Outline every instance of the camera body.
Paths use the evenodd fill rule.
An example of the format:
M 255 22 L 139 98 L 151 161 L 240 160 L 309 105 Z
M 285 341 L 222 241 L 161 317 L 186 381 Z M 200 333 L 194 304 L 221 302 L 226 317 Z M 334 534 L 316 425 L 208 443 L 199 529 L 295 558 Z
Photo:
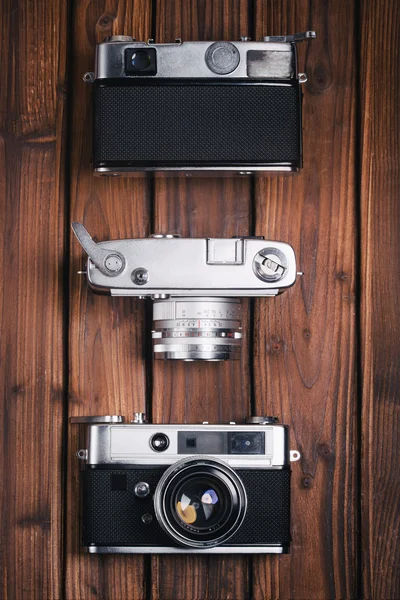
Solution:
M 295 253 L 290 244 L 255 238 L 204 238 L 192 239 L 169 235 L 138 239 L 117 240 L 95 243 L 81 223 L 73 223 L 72 227 L 78 240 L 88 255 L 86 274 L 89 287 L 96 292 L 107 292 L 114 296 L 134 296 L 142 298 L 149 297 L 153 299 L 153 348 L 155 357 L 188 360 L 221 360 L 240 357 L 241 337 L 241 301 L 237 297 L 255 297 L 274 296 L 294 284 L 297 275 Z
M 93 83 L 93 173 L 100 175 L 129 175 L 147 171 L 197 173 L 229 172 L 244 174 L 260 172 L 297 172 L 302 165 L 301 122 L 301 83 L 307 80 L 305 74 L 298 72 L 296 42 L 315 38 L 315 32 L 309 32 L 288 36 L 268 36 L 259 41 L 243 38 L 239 41 L 181 42 L 155 44 L 153 39 L 146 43 L 127 36 L 111 36 L 96 47 L 95 73 L 85 73 L 84 80 Z
M 87 423 L 86 447 L 76 454 L 85 462 L 82 474 L 82 542 L 87 552 L 94 553 L 288 553 L 290 542 L 290 460 L 299 460 L 299 452 L 289 452 L 288 428 L 270 417 L 253 417 L 248 424 L 148 425 L 140 412 L 131 423 L 125 424 L 121 417 L 87 417 L 71 419 L 76 423 Z

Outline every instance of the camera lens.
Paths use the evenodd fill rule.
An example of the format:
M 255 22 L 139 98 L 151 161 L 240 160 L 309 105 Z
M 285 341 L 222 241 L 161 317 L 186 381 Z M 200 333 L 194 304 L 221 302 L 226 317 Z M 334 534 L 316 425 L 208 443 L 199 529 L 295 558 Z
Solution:
M 153 435 L 150 442 L 152 449 L 158 452 L 161 452 L 167 449 L 169 445 L 169 439 L 165 434 L 161 433 L 156 433 L 158 434 Z
M 155 300 L 153 306 L 153 349 L 155 358 L 171 359 L 216 361 L 240 358 L 241 340 L 241 300 L 234 298 L 209 298 L 188 297 L 177 299 Z
M 149 67 L 151 63 L 151 57 L 147 50 L 137 50 L 132 54 L 131 61 L 132 67 L 136 70 L 141 71 Z
M 196 477 L 191 480 L 184 482 L 175 495 L 172 507 L 172 513 L 179 524 L 194 526 L 199 531 L 205 531 L 218 528 L 224 522 L 224 518 L 229 508 L 223 491 L 216 481 L 212 481 L 211 477 Z
M 179 544 L 190 547 L 205 548 L 219 545 L 233 535 L 243 521 L 246 512 L 247 498 L 242 482 L 235 472 L 226 464 L 211 457 L 203 459 L 188 458 L 175 463 L 164 473 L 157 486 L 154 498 L 156 516 L 163 529 Z

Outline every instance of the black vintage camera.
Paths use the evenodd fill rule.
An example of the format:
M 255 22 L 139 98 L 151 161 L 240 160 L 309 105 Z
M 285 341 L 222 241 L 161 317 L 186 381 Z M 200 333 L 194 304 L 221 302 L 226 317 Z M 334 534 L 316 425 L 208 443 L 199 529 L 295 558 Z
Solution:
M 254 417 L 245 425 L 150 425 L 145 422 L 144 415 L 137 413 L 132 423 L 124 424 L 122 417 L 92 417 L 74 418 L 73 422 L 88 423 L 86 448 L 79 450 L 77 456 L 86 462 L 83 472 L 83 546 L 92 553 L 288 553 L 290 542 L 290 460 L 298 460 L 300 453 L 288 451 L 288 427 L 276 424 L 275 417 Z
M 244 37 L 239 42 L 180 42 L 161 44 L 139 42 L 128 36 L 112 36 L 97 46 L 95 73 L 85 73 L 84 80 L 93 83 L 94 134 L 93 139 L 93 166 L 96 175 L 133 174 L 142 171 L 197 171 L 216 172 L 229 171 L 241 174 L 269 171 L 281 172 L 298 171 L 302 165 L 301 124 L 301 83 L 307 80 L 305 74 L 298 72 L 296 46 L 297 41 L 315 38 L 315 32 L 309 31 L 301 34 L 277 37 L 268 36 L 255 43 Z

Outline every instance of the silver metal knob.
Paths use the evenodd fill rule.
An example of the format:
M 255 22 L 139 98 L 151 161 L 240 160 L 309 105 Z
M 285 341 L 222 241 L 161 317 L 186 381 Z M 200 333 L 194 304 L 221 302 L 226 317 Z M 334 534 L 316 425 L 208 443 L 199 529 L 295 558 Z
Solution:
M 143 424 L 147 423 L 147 421 L 146 414 L 141 412 L 135 412 L 134 415 L 133 419 L 131 422 L 131 423 L 138 424 Z
M 134 37 L 122 35 L 114 35 L 112 36 L 107 36 L 104 40 L 104 42 L 132 42 L 136 41 Z
M 140 498 L 144 498 L 148 496 L 150 492 L 150 487 L 148 483 L 146 482 L 139 482 L 135 485 L 134 490 L 134 492 L 136 496 Z
M 153 234 L 149 237 L 157 239 L 171 239 L 180 238 L 180 235 L 178 234 Z
M 205 61 L 208 67 L 212 72 L 223 75 L 233 72 L 237 67 L 240 61 L 240 57 L 239 52 L 235 45 L 229 42 L 216 42 L 208 47 L 205 56 Z
M 125 422 L 125 417 L 118 415 L 106 415 L 102 416 L 80 416 L 70 417 L 71 424 L 116 424 Z
M 256 276 L 260 279 L 267 282 L 276 282 L 280 280 L 285 276 L 287 269 L 287 260 L 285 254 L 276 248 L 265 248 L 256 254 L 253 260 L 253 270 Z
M 278 422 L 279 421 L 278 417 L 272 416 L 254 416 L 246 418 L 246 424 L 262 425 L 269 424 L 274 424 Z
M 131 277 L 132 281 L 137 285 L 144 285 L 148 282 L 149 278 L 149 272 L 143 267 L 139 267 L 141 268 L 137 268 L 132 272 Z

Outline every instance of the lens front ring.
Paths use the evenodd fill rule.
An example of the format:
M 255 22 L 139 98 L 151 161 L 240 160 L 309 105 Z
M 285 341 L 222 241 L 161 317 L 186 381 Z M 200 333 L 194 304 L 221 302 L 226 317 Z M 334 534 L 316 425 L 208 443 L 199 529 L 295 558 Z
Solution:
M 224 462 L 213 457 L 200 455 L 195 457 L 188 457 L 175 463 L 164 473 L 157 486 L 154 497 L 154 507 L 157 520 L 166 533 L 177 543 L 183 546 L 200 549 L 213 547 L 221 544 L 231 537 L 241 525 L 245 516 L 247 507 L 247 499 L 245 490 L 241 480 L 233 469 Z M 220 521 L 216 520 L 209 528 L 206 524 L 198 528 L 192 521 L 187 525 L 182 522 L 181 508 L 177 508 L 177 495 L 187 483 L 194 484 L 199 481 L 206 481 L 204 488 L 216 489 L 222 504 Z

